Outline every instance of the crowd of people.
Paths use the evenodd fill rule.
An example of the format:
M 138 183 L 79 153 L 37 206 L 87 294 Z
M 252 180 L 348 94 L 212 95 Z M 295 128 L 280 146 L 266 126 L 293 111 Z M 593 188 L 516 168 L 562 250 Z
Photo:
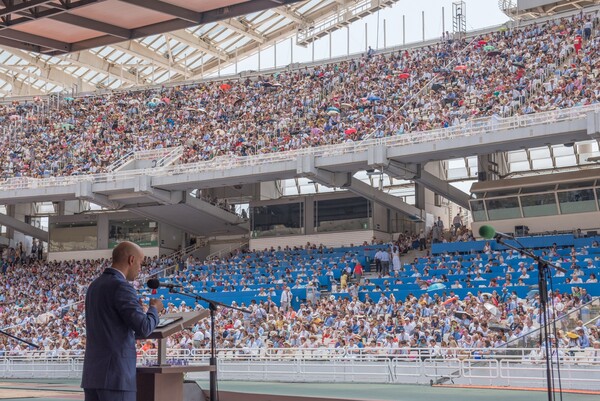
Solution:
M 171 280 L 185 282 L 184 278 L 219 286 L 240 271 L 239 267 L 245 264 L 248 271 L 265 267 L 274 271 L 257 279 L 249 273 L 240 283 L 230 280 L 229 285 L 266 285 L 262 290 L 254 289 L 256 297 L 249 302 L 236 304 L 249 312 L 242 312 L 229 308 L 220 308 L 217 314 L 216 338 L 218 347 L 243 354 L 257 354 L 268 348 L 334 349 L 349 350 L 374 348 L 384 353 L 405 354 L 415 350 L 439 357 L 461 354 L 492 355 L 509 346 L 540 348 L 540 336 L 536 329 L 542 321 L 538 294 L 520 298 L 512 285 L 483 290 L 476 285 L 463 298 L 455 295 L 452 287 L 435 293 L 417 291 L 399 299 L 394 291 L 380 290 L 379 299 L 359 295 L 361 290 L 371 288 L 368 280 L 391 279 L 400 274 L 407 284 L 426 280 L 428 285 L 435 284 L 436 270 L 444 269 L 444 260 L 459 272 L 461 267 L 447 261 L 444 255 L 432 256 L 421 261 L 431 267 L 431 273 L 414 275 L 409 264 L 404 264 L 400 270 L 382 271 L 369 277 L 354 277 L 347 290 L 333 293 L 325 297 L 308 298 L 295 306 L 289 291 L 296 284 L 289 271 L 279 277 L 275 273 L 278 264 L 295 260 L 303 249 L 288 248 L 234 254 L 229 260 L 206 261 L 199 269 L 195 262 L 172 274 Z M 87 288 L 91 281 L 110 264 L 110 260 L 88 260 L 64 262 L 26 261 L 5 262 L 2 274 L 3 291 L 0 295 L 0 325 L 7 333 L 40 345 L 39 351 L 6 336 L 0 336 L 0 357 L 22 356 L 57 357 L 83 354 L 85 347 L 85 335 L 83 302 Z M 566 357 L 581 349 L 600 349 L 600 320 L 588 325 L 581 319 L 591 319 L 592 308 L 584 307 L 576 314 L 568 315 L 593 299 L 583 288 L 573 286 L 570 292 L 555 292 L 551 294 L 550 317 L 560 318 L 554 340 Z M 173 356 L 185 353 L 207 353 L 211 331 L 209 319 L 204 319 L 191 329 L 170 337 L 168 343 Z M 308 272 L 303 286 L 313 278 L 323 274 L 332 274 L 332 268 L 313 269 L 313 266 L 297 265 L 288 269 L 295 273 Z M 147 259 L 143 277 L 178 262 L 163 258 Z M 308 253 L 315 267 L 336 250 L 310 245 Z M 202 308 L 198 303 L 166 304 L 165 313 L 198 310 Z M 346 270 L 356 264 L 356 254 L 348 253 L 335 264 L 335 270 Z M 153 355 L 155 343 L 139 342 L 139 355 Z M 145 277 L 135 283 L 140 291 L 142 301 L 146 303 L 153 295 L 143 288 Z M 465 265 L 477 266 L 481 254 L 464 255 Z M 261 265 L 249 268 L 250 257 Z M 274 288 L 285 290 L 276 297 Z M 549 247 L 547 255 L 557 250 Z M 506 258 L 520 257 L 510 254 Z M 575 252 L 580 256 L 584 249 Z
M 600 89 L 596 78 L 598 54 L 597 14 L 583 14 L 529 25 L 520 28 L 499 30 L 470 39 L 444 40 L 436 44 L 392 53 L 374 54 L 370 52 L 364 57 L 308 68 L 285 70 L 269 76 L 225 81 L 208 81 L 190 85 L 126 91 L 80 97 L 63 97 L 58 107 L 40 98 L 25 102 L 15 102 L 0 107 L 0 123 L 6 136 L 0 146 L 0 177 L 41 177 L 98 173 L 107 171 L 111 163 L 132 151 L 184 146 L 183 163 L 209 160 L 219 156 L 238 157 L 361 140 L 366 138 L 399 135 L 455 126 L 474 118 L 494 116 L 500 117 L 597 103 Z

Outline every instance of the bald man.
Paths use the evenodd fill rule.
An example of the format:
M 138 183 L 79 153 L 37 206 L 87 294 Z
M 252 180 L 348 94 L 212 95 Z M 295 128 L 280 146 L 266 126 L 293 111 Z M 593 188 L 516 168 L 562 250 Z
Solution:
M 130 242 L 122 242 L 114 248 L 112 255 L 112 267 L 106 268 L 103 273 L 91 283 L 86 295 L 85 311 L 87 340 L 81 387 L 85 390 L 85 401 L 136 401 L 136 357 L 135 338 L 146 338 L 155 328 L 159 321 L 159 313 L 165 308 L 159 299 L 151 299 L 146 313 L 131 282 L 139 275 L 144 257 L 142 250 L 138 245 Z

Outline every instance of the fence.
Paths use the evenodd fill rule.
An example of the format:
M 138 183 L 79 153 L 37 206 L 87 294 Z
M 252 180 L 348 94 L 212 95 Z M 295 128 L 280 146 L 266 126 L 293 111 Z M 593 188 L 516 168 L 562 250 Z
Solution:
M 545 365 L 538 348 L 503 349 L 444 349 L 439 352 L 427 348 L 395 349 L 373 348 L 353 349 L 349 348 L 279 349 L 258 349 L 237 348 L 218 350 L 219 380 L 281 381 L 292 382 L 359 382 L 382 383 L 427 384 L 440 378 L 451 378 L 456 384 L 491 385 L 520 385 L 530 387 L 545 387 Z M 48 356 L 41 351 L 0 358 L 0 378 L 80 378 L 83 363 L 83 354 L 79 352 L 65 352 L 59 356 Z M 561 350 L 559 360 L 563 388 L 600 390 L 600 349 L 573 350 Z M 209 351 L 205 349 L 184 350 L 170 349 L 167 354 L 171 364 L 188 365 L 209 364 Z M 156 362 L 156 352 L 149 352 L 139 355 L 138 361 L 139 365 L 150 365 Z M 187 374 L 189 379 L 205 378 L 204 373 Z

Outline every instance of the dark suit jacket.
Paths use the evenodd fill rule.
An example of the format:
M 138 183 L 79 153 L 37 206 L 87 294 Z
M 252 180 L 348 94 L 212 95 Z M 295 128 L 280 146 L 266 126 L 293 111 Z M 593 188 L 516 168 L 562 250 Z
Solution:
M 109 268 L 91 284 L 87 292 L 85 308 L 86 314 L 86 335 L 87 339 L 81 387 L 91 389 L 101 389 L 127 391 L 136 391 L 136 359 L 135 338 L 145 338 L 154 330 L 159 320 L 157 309 L 151 306 L 145 314 L 138 302 L 138 297 L 134 288 L 123 276 L 119 271 Z

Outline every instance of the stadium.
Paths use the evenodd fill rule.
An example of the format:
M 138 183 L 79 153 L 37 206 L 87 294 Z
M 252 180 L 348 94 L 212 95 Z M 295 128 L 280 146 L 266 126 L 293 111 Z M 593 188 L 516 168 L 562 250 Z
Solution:
M 123 244 L 133 244 L 144 257 L 131 284 L 144 312 L 161 300 L 160 324 L 148 335 L 136 337 L 137 400 L 400 400 L 427 399 L 497 400 L 507 398 L 588 401 L 600 396 L 600 63 L 600 2 L 595 0 L 434 0 L 421 3 L 397 0 L 4 0 L 0 6 L 0 264 L 0 400 L 84 400 L 84 364 L 101 356 L 87 354 L 90 285 L 112 267 Z

